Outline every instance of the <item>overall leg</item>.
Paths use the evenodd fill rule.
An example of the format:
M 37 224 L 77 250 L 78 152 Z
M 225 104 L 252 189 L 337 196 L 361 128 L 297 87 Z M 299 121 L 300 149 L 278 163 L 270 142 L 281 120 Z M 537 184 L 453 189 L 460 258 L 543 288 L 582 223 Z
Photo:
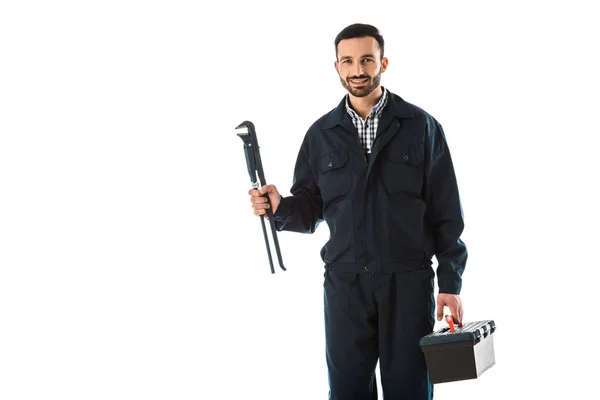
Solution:
M 380 367 L 384 400 L 431 400 L 433 396 L 433 386 L 430 381 L 426 366 L 424 355 L 419 345 L 419 340 L 432 331 L 435 322 L 434 281 L 435 273 L 431 267 L 401 273 L 390 274 L 389 284 L 377 292 L 377 297 L 380 315 L 379 319 Z
M 377 386 L 375 376 L 375 369 L 378 357 L 377 342 L 377 312 L 372 296 L 365 292 L 363 284 L 364 275 L 346 272 L 326 271 L 324 283 L 324 305 L 326 352 L 330 391 L 329 400 L 377 400 Z

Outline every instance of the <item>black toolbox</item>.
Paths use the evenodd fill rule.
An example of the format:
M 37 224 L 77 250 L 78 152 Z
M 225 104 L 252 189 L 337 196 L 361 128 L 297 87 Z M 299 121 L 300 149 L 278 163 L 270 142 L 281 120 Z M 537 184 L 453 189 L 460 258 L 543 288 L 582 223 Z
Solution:
M 435 331 L 421 338 L 420 345 L 425 357 L 432 384 L 465 380 L 478 378 L 488 369 L 495 365 L 495 358 L 493 342 L 493 334 L 496 328 L 493 320 L 478 321 L 461 324 L 455 327 L 451 317 L 446 319 L 450 326 Z

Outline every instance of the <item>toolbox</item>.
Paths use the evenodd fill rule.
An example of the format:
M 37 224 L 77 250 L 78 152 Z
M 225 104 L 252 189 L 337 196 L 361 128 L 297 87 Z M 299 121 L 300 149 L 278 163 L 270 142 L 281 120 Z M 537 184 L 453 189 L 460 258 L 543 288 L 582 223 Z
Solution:
M 445 316 L 449 326 L 435 331 L 421 338 L 420 345 L 425 357 L 432 384 L 465 380 L 478 378 L 487 370 L 495 365 L 495 358 L 493 342 L 493 334 L 496 328 L 494 321 L 490 320 L 460 323 L 456 328 L 451 316 Z

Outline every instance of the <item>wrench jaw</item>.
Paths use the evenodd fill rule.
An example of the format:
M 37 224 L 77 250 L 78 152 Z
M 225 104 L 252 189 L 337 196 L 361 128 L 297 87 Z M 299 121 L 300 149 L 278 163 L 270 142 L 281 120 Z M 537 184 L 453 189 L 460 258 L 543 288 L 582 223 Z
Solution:
M 245 147 L 246 146 L 252 147 L 252 139 L 250 135 L 250 132 L 248 128 L 244 126 L 240 128 L 236 128 L 236 135 L 241 138 L 241 139 L 244 143 Z
M 246 128 L 253 131 L 255 130 L 255 128 L 254 124 L 250 121 L 246 120 L 247 121 L 244 121 L 236 127 L 236 131 L 238 129 Z
M 253 123 L 249 121 L 245 121 L 238 125 L 235 129 L 236 133 L 244 142 L 245 143 L 252 143 L 254 134 L 255 136 L 255 128 Z
M 236 135 L 241 138 L 244 144 L 243 146 L 248 170 L 253 189 L 257 189 L 258 180 L 257 173 L 257 156 L 258 146 L 253 146 L 253 142 L 257 142 L 253 136 L 253 124 L 246 121 L 235 128 Z

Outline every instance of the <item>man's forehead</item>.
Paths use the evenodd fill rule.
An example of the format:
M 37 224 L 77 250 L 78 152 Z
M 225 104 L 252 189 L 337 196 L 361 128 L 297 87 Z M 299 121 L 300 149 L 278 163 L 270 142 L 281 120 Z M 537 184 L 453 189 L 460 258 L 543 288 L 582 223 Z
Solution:
M 372 56 L 379 53 L 379 49 L 377 41 L 371 37 L 366 37 L 364 38 L 359 38 L 345 39 L 341 41 L 338 46 L 338 55 L 340 58 L 349 57 L 362 57 L 368 55 Z

